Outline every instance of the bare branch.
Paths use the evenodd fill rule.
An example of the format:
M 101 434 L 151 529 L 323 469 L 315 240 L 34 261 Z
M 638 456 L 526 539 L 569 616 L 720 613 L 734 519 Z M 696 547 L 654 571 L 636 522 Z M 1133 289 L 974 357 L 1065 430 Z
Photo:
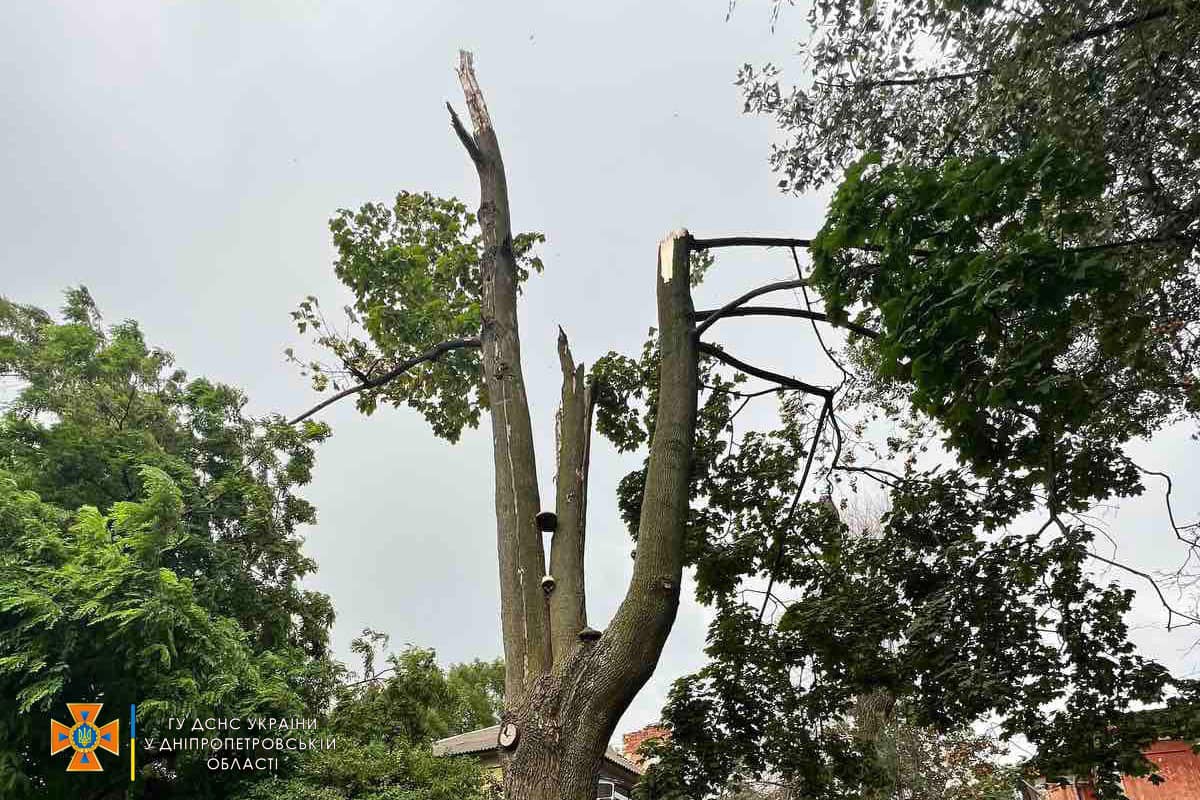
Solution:
M 447 102 L 446 107 L 450 115 L 453 129 L 474 163 L 478 164 L 482 163 L 483 156 L 472 135 L 468 132 L 451 104 Z
M 780 374 L 776 373 L 751 365 L 736 358 L 713 344 L 706 342 L 699 342 L 697 348 L 699 352 L 712 356 L 732 367 L 752 376 L 776 383 L 786 388 L 804 392 L 828 399 L 832 397 L 833 393 L 831 389 L 820 387 Z
M 1137 15 L 1112 22 L 1108 24 L 1074 32 L 1063 39 L 1063 43 L 1075 44 L 1125 30 L 1147 22 L 1153 21 L 1174 14 L 1174 8 L 1170 6 L 1163 6 Z
M 396 670 L 396 666 L 391 666 L 380 671 L 371 676 L 364 678 L 360 680 L 342 684 L 342 688 L 352 688 L 367 683 L 372 683 L 381 680 L 383 676 Z
M 730 236 L 704 239 L 692 238 L 691 247 L 695 250 L 703 250 L 730 247 L 750 246 L 761 247 L 799 247 L 808 248 L 812 246 L 814 240 L 797 238 L 748 236 Z
M 741 295 L 715 311 L 707 312 L 706 318 L 696 329 L 695 335 L 699 337 L 718 320 L 727 315 L 729 311 L 740 306 L 756 297 L 775 291 L 798 288 L 806 283 L 803 279 L 774 282 L 752 290 Z
M 1161 604 L 1168 613 L 1167 624 L 1167 631 L 1177 628 L 1200 624 L 1200 618 L 1191 615 L 1180 611 L 1171 606 L 1154 577 L 1145 572 L 1090 551 L 1087 554 L 1093 559 L 1105 563 L 1141 578 L 1148 582 L 1158 597 Z M 1188 621 L 1182 624 L 1174 624 L 1174 617 L 1179 617 Z
M 760 247 L 786 247 L 793 248 L 798 247 L 808 249 L 814 245 L 814 239 L 780 237 L 738 236 L 701 239 L 693 239 L 691 243 L 694 250 L 703 250 L 730 247 L 741 247 L 745 246 Z M 883 252 L 883 245 L 863 244 L 861 245 L 847 245 L 846 249 L 859 250 L 869 252 Z M 927 256 L 931 254 L 929 250 L 913 249 L 910 253 L 915 256 Z
M 851 378 L 850 373 L 827 345 L 815 320 L 811 320 L 811 325 L 815 336 L 822 350 L 829 361 L 835 365 L 842 375 L 842 382 L 834 389 L 835 393 L 841 390 Z M 798 278 L 803 279 L 803 271 L 795 248 L 789 248 Z M 807 291 L 807 286 L 802 285 L 800 289 L 805 304 L 806 310 L 812 313 L 812 304 Z
M 732 236 L 703 239 L 692 239 L 692 245 L 694 250 L 705 250 L 729 247 L 779 247 L 811 249 L 816 240 L 803 238 L 747 236 Z M 1168 245 L 1189 239 L 1175 233 L 1167 232 L 1153 236 L 1074 247 L 1066 247 L 1056 252 L 1067 253 L 1084 253 L 1147 245 Z M 869 252 L 884 252 L 886 248 L 882 245 L 866 243 L 857 245 L 844 245 L 842 249 Z M 933 255 L 933 251 L 921 248 L 914 248 L 908 251 L 910 255 L 923 258 Z
M 390 382 L 418 364 L 436 361 L 447 352 L 459 349 L 480 347 L 481 343 L 479 337 L 445 341 L 414 357 L 401 362 L 384 374 L 339 392 L 292 419 L 287 424 L 299 423 L 341 399 L 369 389 L 376 388 Z
M 835 322 L 830 320 L 826 314 L 809 310 L 774 306 L 743 306 L 725 311 L 720 317 L 769 316 L 794 317 L 829 323 L 836 327 L 843 327 L 857 334 L 868 338 L 875 339 L 879 337 L 879 332 L 853 322 Z M 717 313 L 716 309 L 696 311 L 695 318 L 699 321 L 707 320 L 711 316 Z
M 972 79 L 986 76 L 992 74 L 990 69 L 977 69 L 956 73 L 944 73 L 908 78 L 893 78 L 835 83 L 831 82 L 814 81 L 814 86 L 836 89 L 869 89 L 896 86 L 926 85 L 934 83 L 947 82 Z
M 1127 458 L 1125 460 L 1136 469 L 1144 474 L 1158 477 L 1164 480 L 1165 484 L 1164 497 L 1169 522 L 1177 539 L 1193 548 L 1200 547 L 1200 540 L 1194 536 L 1190 537 L 1183 536 L 1182 530 L 1197 528 L 1197 522 L 1180 526 L 1176 521 L 1172 502 L 1173 482 L 1171 476 L 1164 472 L 1147 469 Z

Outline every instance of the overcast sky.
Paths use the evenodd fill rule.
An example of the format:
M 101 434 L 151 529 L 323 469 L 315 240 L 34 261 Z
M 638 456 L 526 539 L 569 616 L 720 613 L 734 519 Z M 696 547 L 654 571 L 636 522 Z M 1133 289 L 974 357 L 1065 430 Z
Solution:
M 463 107 L 454 69 L 459 47 L 472 50 L 506 160 L 515 229 L 544 231 L 546 274 L 531 281 L 522 301 L 521 323 L 544 502 L 552 503 L 553 414 L 559 391 L 554 336 L 561 323 L 577 359 L 589 362 L 611 349 L 636 354 L 653 319 L 656 242 L 681 225 L 699 236 L 744 232 L 807 235 L 819 229 L 824 198 L 782 196 L 766 163 L 771 125 L 742 113 L 734 73 L 745 61 L 792 64 L 803 13 L 794 10 L 772 34 L 766 3 L 744 3 L 729 22 L 723 0 L 654 3 L 264 2 L 106 3 L 8 3 L 0 13 L 0 291 L 15 300 L 57 309 L 64 286 L 87 284 L 109 322 L 136 318 L 152 344 L 174 351 L 181 367 L 246 389 L 253 413 L 295 412 L 312 405 L 315 396 L 281 352 L 301 343 L 287 314 L 308 293 L 335 309 L 346 300 L 332 272 L 327 220 L 334 211 L 416 189 L 478 203 L 474 171 L 448 125 L 444 101 Z M 306 495 L 317 504 L 320 524 L 308 530 L 306 550 L 321 566 L 308 584 L 332 595 L 338 614 L 333 636 L 336 653 L 349 660 L 348 641 L 368 624 L 403 642 L 436 648 L 443 662 L 500 655 L 490 445 L 486 423 L 454 447 L 434 438 L 416 414 L 385 408 L 366 419 L 345 403 L 321 415 L 334 429 Z M 619 601 L 631 570 L 630 542 L 615 512 L 614 486 L 635 462 L 598 443 L 593 460 L 587 561 L 589 621 L 602 629 Z M 718 336 L 733 352 L 814 381 L 829 377 L 803 332 L 776 322 L 736 321 Z M 618 733 L 656 719 L 671 680 L 701 665 L 706 616 L 688 599 L 656 673 L 618 728 Z M 1147 498 L 1114 516 L 1131 561 L 1150 568 L 1170 567 L 1176 557 L 1159 498 Z M 794 272 L 784 253 L 724 255 L 698 295 L 700 307 Z M 1192 671 L 1191 632 L 1165 635 L 1160 611 L 1147 599 L 1137 607 L 1138 640 L 1174 668 Z M 1195 472 L 1188 473 L 1184 433 L 1138 448 L 1147 466 L 1176 470 L 1179 518 L 1196 515 Z

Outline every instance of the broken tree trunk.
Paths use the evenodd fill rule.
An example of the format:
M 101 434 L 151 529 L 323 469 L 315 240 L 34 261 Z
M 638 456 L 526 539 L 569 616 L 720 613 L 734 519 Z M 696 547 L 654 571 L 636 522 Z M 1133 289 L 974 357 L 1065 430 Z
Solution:
M 543 542 L 535 520 L 540 508 L 531 425 L 522 369 L 517 313 L 517 270 L 513 247 L 505 172 L 498 141 L 474 73 L 470 53 L 461 53 L 459 75 L 475 132 L 469 134 L 450 108 L 455 130 L 474 162 L 480 183 L 481 200 L 478 217 L 485 247 L 481 268 L 481 352 L 493 432 L 498 554 L 501 588 L 501 612 L 506 672 L 506 696 L 520 695 L 528 679 L 543 674 L 549 667 L 548 617 L 540 583 L 545 561 Z
M 683 560 L 683 538 L 688 509 L 688 480 L 693 447 L 697 390 L 697 362 L 688 271 L 688 234 L 679 230 L 661 244 L 657 271 L 659 336 L 661 354 L 659 404 L 650 453 L 633 575 L 621 606 L 598 641 L 576 638 L 562 660 L 556 662 L 551 673 L 533 682 L 527 695 L 514 703 L 505 698 L 509 716 L 521 735 L 505 763 L 505 797 L 535 800 L 592 800 L 595 796 L 597 771 L 617 722 L 653 672 L 674 621 L 679 602 Z
M 555 582 L 549 596 L 552 651 L 554 664 L 561 662 L 578 641 L 578 633 L 587 626 L 584 563 L 586 525 L 587 485 L 593 405 L 592 388 L 587 384 L 584 366 L 574 364 L 565 333 L 560 330 L 558 346 L 563 382 L 561 399 L 556 428 L 557 467 L 556 476 L 556 529 L 552 538 L 549 573 Z
M 450 107 L 453 128 L 476 166 L 481 192 L 479 219 L 486 248 L 482 264 L 482 356 L 493 432 L 502 629 L 506 662 L 505 727 L 517 737 L 503 751 L 505 797 L 515 800 L 594 800 L 597 773 L 607 744 L 621 716 L 653 672 L 675 618 L 679 601 L 697 397 L 697 343 L 690 289 L 688 232 L 676 231 L 660 244 L 655 275 L 661 360 L 656 421 L 650 449 L 633 576 L 621 606 L 602 635 L 586 628 L 584 555 L 587 477 L 593 399 L 582 366 L 574 363 L 564 334 L 557 343 L 564 381 L 557 430 L 557 525 L 551 545 L 549 595 L 543 594 L 544 549 L 535 517 L 540 513 L 530 418 L 521 367 L 516 309 L 517 283 L 505 176 L 498 141 L 468 53 L 463 52 L 458 70 L 474 130 L 468 131 Z

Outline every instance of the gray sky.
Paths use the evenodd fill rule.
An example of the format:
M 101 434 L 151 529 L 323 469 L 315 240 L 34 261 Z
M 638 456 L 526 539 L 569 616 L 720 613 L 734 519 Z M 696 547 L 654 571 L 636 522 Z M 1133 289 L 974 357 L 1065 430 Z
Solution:
M 327 221 L 335 209 L 389 198 L 402 188 L 478 201 L 474 172 L 448 125 L 444 101 L 463 107 L 453 67 L 460 47 L 472 50 L 504 151 L 516 229 L 544 231 L 546 271 L 524 294 L 521 321 L 544 500 L 551 503 L 553 415 L 559 389 L 554 333 L 562 323 L 577 358 L 589 362 L 611 349 L 636 354 L 654 317 L 653 278 L 657 239 L 681 225 L 700 235 L 748 232 L 806 235 L 818 230 L 824 199 L 783 197 L 766 163 L 770 121 L 744 116 L 733 78 L 743 61 L 788 63 L 803 16 L 795 10 L 772 35 L 766 4 L 746 4 L 726 23 L 724 2 L 501 3 L 426 2 L 154 3 L 9 3 L 0 13 L 0 291 L 16 300 L 57 309 L 64 286 L 86 283 L 109 321 L 138 319 L 152 344 L 172 350 L 185 370 L 246 388 L 253 413 L 302 411 L 315 397 L 281 351 L 300 342 L 287 314 L 308 293 L 332 310 L 346 300 L 332 273 Z M 490 452 L 486 424 L 454 447 L 436 440 L 416 414 L 385 408 L 366 419 L 344 403 L 322 415 L 334 428 L 307 493 L 320 512 L 305 549 L 321 566 L 309 584 L 332 595 L 338 614 L 333 638 L 338 655 L 348 659 L 348 641 L 367 624 L 391 635 L 393 642 L 434 647 L 445 662 L 500 654 Z M 588 602 L 592 625 L 602 628 L 625 590 L 632 546 L 615 512 L 615 483 L 635 462 L 597 444 L 589 505 Z M 817 381 L 828 376 L 804 332 L 777 322 L 738 321 L 719 333 L 732 352 Z M 671 680 L 702 664 L 705 614 L 688 599 L 657 671 L 617 732 L 655 720 Z M 701 306 L 794 272 L 784 253 L 724 255 L 696 299 Z M 1116 521 L 1138 540 L 1126 557 L 1155 569 L 1174 563 L 1160 502 L 1147 498 L 1125 508 Z M 1148 466 L 1176 470 L 1179 518 L 1194 518 L 1197 505 L 1182 432 L 1140 449 Z M 1139 640 L 1170 665 L 1190 671 L 1192 633 L 1161 634 L 1159 611 L 1148 601 L 1138 605 Z

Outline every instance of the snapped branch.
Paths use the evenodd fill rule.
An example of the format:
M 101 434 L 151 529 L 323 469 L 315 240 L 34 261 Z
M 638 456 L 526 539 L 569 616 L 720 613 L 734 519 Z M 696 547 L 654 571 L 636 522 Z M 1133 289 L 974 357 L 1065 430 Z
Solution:
M 588 383 L 584 366 L 574 362 L 565 333 L 560 326 L 557 345 L 562 375 L 561 399 L 556 422 L 556 525 L 551 541 L 548 571 L 553 581 L 548 587 L 552 658 L 555 664 L 561 663 L 577 644 L 579 632 L 587 626 L 586 605 L 585 556 L 587 495 L 592 420 L 595 402 L 592 386 Z
M 505 702 L 510 708 L 517 703 L 535 679 L 549 670 L 551 660 L 548 605 L 538 578 L 545 571 L 545 549 L 535 518 L 541 511 L 531 421 L 522 367 L 517 308 L 518 269 L 513 251 L 507 182 L 499 142 L 469 52 L 461 51 L 457 71 L 472 125 L 471 134 L 451 110 L 451 124 L 475 165 L 480 189 L 479 223 L 485 252 L 480 264 L 481 356 L 492 430 L 502 630 L 505 661 Z
M 450 115 L 452 128 L 474 163 L 479 166 L 483 161 L 483 156 L 471 133 L 466 129 L 451 103 L 447 102 L 446 107 Z

